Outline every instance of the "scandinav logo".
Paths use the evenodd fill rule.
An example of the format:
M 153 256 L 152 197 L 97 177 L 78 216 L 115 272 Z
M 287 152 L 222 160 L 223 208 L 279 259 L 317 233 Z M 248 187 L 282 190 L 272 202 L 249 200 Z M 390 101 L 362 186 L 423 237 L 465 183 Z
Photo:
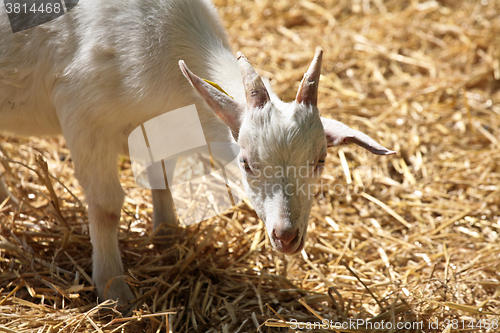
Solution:
M 202 221 L 220 214 L 238 203 L 246 196 L 242 188 L 241 177 L 237 157 L 239 153 L 239 147 L 235 143 L 227 142 L 206 142 L 201 123 L 194 104 L 165 113 L 147 121 L 133 130 L 128 138 L 129 152 L 133 172 L 136 183 L 143 188 L 152 189 L 170 189 L 177 214 L 181 223 L 187 225 Z
M 75 7 L 79 0 L 4 0 L 5 9 L 8 16 L 13 33 L 19 32 L 46 23 L 63 15 Z

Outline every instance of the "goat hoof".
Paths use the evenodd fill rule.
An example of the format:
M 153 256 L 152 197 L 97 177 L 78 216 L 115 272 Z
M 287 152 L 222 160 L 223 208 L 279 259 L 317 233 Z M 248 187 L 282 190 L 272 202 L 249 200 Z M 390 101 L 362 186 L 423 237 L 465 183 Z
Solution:
M 123 280 L 119 278 L 115 278 L 111 283 L 111 284 L 106 290 L 106 286 L 102 287 L 97 287 L 98 294 L 100 301 L 108 300 L 112 300 L 117 301 L 117 307 L 120 308 L 130 306 L 130 302 L 136 298 L 127 283 Z

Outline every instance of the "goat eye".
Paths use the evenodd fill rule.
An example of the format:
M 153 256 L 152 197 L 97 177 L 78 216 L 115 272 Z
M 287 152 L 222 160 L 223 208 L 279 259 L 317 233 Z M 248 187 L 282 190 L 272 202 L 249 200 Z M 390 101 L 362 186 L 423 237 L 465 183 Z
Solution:
M 319 160 L 316 166 L 317 169 L 323 168 L 325 165 L 325 160 Z
M 250 171 L 251 169 L 246 159 L 242 158 L 241 157 L 239 161 L 240 163 L 240 164 L 245 170 L 246 171 Z

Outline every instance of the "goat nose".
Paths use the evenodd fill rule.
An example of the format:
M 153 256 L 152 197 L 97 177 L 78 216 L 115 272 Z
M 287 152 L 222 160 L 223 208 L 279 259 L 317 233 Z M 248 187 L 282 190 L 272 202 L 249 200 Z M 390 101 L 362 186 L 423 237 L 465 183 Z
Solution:
M 298 233 L 298 229 L 290 230 L 292 229 L 286 229 L 276 230 L 275 228 L 274 233 L 275 237 L 280 241 L 281 241 L 283 245 L 288 245 L 294 241 L 297 237 Z

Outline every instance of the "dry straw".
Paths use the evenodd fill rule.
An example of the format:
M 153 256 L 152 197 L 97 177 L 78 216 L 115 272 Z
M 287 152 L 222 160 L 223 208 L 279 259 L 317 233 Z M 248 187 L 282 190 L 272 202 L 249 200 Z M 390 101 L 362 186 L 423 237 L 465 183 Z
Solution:
M 248 203 L 242 202 L 225 214 L 162 237 L 152 235 L 150 193 L 135 186 L 127 158 L 120 160 L 121 180 L 127 194 L 119 236 L 127 279 L 137 295 L 138 308 L 123 317 L 107 303 L 96 305 L 91 278 L 91 250 L 83 192 L 73 176 L 71 157 L 62 139 L 23 139 L 11 136 L 2 136 L 1 164 L 6 168 L 5 179 L 14 194 L 23 200 L 22 210 L 13 210 L 8 202 L 0 204 L 0 331 L 7 332 L 237 332 L 289 332 L 288 327 L 302 323 L 320 323 L 322 319 L 343 323 L 359 319 L 368 320 L 363 324 L 334 332 L 390 332 L 385 329 L 370 329 L 369 323 L 422 323 L 421 332 L 458 332 L 448 321 L 455 320 L 463 332 L 475 332 L 499 319 L 500 309 L 500 65 L 500 2 L 494 0 L 462 1 L 339 0 L 299 0 L 215 1 L 235 51 L 241 49 L 264 76 L 270 77 L 277 93 L 290 102 L 317 46 L 325 50 L 319 100 L 321 112 L 363 131 L 400 154 L 378 158 L 355 146 L 330 149 L 322 188 L 314 200 L 306 248 L 299 256 L 287 257 L 272 251 L 263 226 Z M 419 332 L 409 326 L 391 332 Z

